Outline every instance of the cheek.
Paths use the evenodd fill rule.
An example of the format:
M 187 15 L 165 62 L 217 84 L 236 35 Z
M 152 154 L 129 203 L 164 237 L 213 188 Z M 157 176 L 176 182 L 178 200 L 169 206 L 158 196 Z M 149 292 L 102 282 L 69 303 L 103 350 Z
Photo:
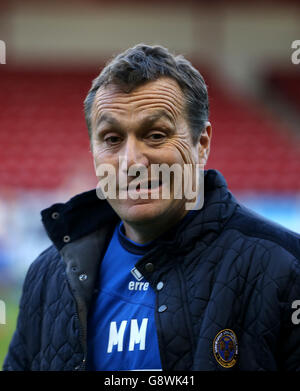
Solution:
M 98 160 L 108 154 L 108 151 L 106 146 L 102 143 L 94 142 L 92 148 L 92 153 L 94 157 L 94 159 L 96 159 Z
M 93 149 L 93 160 L 95 172 L 98 179 L 101 179 L 107 175 L 106 173 L 111 173 L 108 175 L 114 175 L 115 177 L 117 170 L 117 164 L 116 158 L 111 156 L 112 155 L 105 152 L 106 151 L 101 151 Z
M 173 162 L 175 162 L 187 164 L 192 164 L 196 162 L 196 158 L 194 149 L 188 141 L 186 141 L 182 138 L 175 138 L 171 140 L 170 139 L 167 149 L 168 149 L 168 153 L 162 155 L 162 156 L 167 164 L 166 157 L 169 156 L 173 155 Z
M 112 150 L 105 145 L 106 144 L 94 142 L 91 150 L 92 152 L 93 158 L 97 165 L 101 163 L 112 163 L 112 165 L 115 159 L 116 161 L 116 156 L 117 154 L 112 152 Z

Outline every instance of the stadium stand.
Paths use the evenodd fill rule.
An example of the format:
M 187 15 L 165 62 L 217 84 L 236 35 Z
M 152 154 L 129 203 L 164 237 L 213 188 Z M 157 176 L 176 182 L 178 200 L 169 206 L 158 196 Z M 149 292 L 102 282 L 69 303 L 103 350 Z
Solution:
M 1 77 L 0 150 L 1 161 L 0 174 L 0 182 L 2 186 L 16 186 L 26 189 L 54 189 L 63 185 L 72 176 L 76 176 L 80 169 L 88 178 L 94 174 L 83 110 L 83 101 L 92 80 L 98 72 L 88 70 L 72 72 L 66 71 L 2 71 Z M 300 170 L 299 145 L 292 141 L 289 129 L 285 129 L 266 111 L 251 99 L 229 89 L 220 87 L 209 77 L 208 82 L 211 106 L 211 121 L 213 125 L 213 137 L 211 154 L 207 168 L 215 168 L 223 172 L 232 190 L 291 191 L 300 190 L 299 174 Z M 287 91 L 292 91 L 294 82 L 284 84 Z
M 287 102 L 289 104 L 294 107 L 294 109 L 300 112 L 300 73 L 298 68 L 294 66 L 293 68 L 281 67 L 275 68 L 270 72 L 268 74 L 266 78 L 269 85 L 271 87 L 281 94 L 281 95 Z

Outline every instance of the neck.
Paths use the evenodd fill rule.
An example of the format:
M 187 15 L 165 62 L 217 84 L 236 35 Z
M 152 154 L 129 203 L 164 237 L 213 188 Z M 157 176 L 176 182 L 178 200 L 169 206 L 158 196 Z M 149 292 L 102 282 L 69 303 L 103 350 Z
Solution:
M 176 217 L 177 218 L 171 218 L 163 224 L 161 219 L 147 223 L 143 222 L 135 223 L 123 221 L 124 224 L 125 234 L 129 239 L 139 244 L 145 244 L 154 240 L 169 230 L 173 226 L 181 220 L 189 211 L 184 211 L 184 214 Z

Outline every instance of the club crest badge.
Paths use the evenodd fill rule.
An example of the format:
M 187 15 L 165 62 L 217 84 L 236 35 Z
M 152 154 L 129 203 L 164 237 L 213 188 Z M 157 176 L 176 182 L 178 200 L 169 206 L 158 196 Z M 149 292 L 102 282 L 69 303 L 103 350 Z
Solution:
M 230 329 L 224 329 L 219 332 L 215 337 L 213 343 L 213 349 L 214 355 L 216 360 L 222 367 L 229 368 L 234 366 L 237 360 L 238 354 L 238 347 L 237 338 L 234 332 Z

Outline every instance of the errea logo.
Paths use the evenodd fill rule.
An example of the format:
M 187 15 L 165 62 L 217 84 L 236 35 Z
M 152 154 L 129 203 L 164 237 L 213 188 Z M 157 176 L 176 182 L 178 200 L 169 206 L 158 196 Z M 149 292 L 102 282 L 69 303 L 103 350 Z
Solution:
M 146 282 L 140 281 L 144 279 L 143 275 L 134 267 L 131 271 L 131 274 L 135 277 L 136 281 L 130 281 L 128 285 L 128 289 L 132 291 L 147 291 L 149 287 L 149 282 Z
M 132 275 L 136 278 L 137 281 L 141 281 L 144 278 L 142 274 L 134 267 L 131 271 Z

